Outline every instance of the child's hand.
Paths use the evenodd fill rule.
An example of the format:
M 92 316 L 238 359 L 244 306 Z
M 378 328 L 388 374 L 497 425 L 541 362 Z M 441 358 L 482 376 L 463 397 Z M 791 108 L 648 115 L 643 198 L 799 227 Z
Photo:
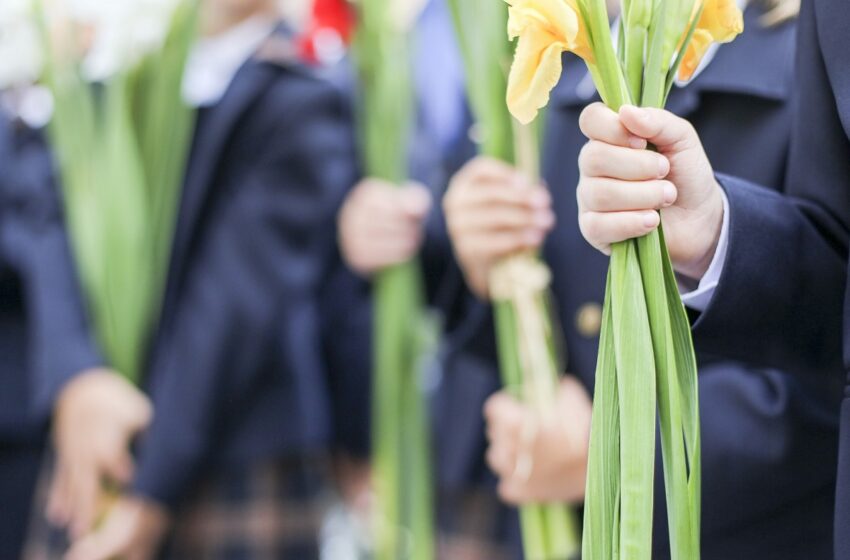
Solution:
M 344 204 L 339 216 L 339 242 L 344 259 L 351 269 L 364 276 L 369 276 L 384 268 L 403 263 L 416 255 L 422 243 L 424 223 L 432 204 L 431 194 L 427 187 L 414 183 L 399 188 L 380 180 L 370 178 L 362 181 L 352 190 Z
M 535 412 L 504 392 L 498 393 L 489 399 L 485 408 L 489 446 L 487 457 L 490 466 L 499 478 L 499 494 L 506 502 L 517 505 L 558 502 L 576 503 L 582 501 L 584 497 L 588 457 L 591 414 L 591 402 L 587 391 L 575 377 L 568 376 L 562 380 L 557 396 L 554 413 L 548 420 L 539 419 Z M 525 473 L 519 466 L 525 460 L 529 468 Z
M 659 217 L 655 210 L 661 210 L 664 220 L 666 240 L 674 266 L 679 273 L 694 279 L 700 279 L 711 263 L 722 228 L 723 208 L 721 189 L 695 130 L 688 122 L 666 111 L 624 106 L 618 114 L 598 102 L 585 109 L 580 120 L 582 130 L 589 139 L 579 159 L 581 178 L 578 189 L 580 227 L 585 238 L 595 247 L 609 254 L 611 244 L 647 234 L 659 226 Z M 658 153 L 645 149 L 648 143 L 656 147 Z
M 134 463 L 130 451 L 131 443 L 138 433 L 147 428 L 152 418 L 152 407 L 147 396 L 117 373 L 107 370 L 92 370 L 81 374 L 67 384 L 60 394 L 55 410 L 53 427 L 56 461 L 48 504 L 48 518 L 57 526 L 68 527 L 72 536 L 78 537 L 90 531 L 100 513 L 105 484 L 128 485 L 133 474 Z
M 509 165 L 487 158 L 479 157 L 469 163 L 454 176 L 444 201 L 444 210 L 453 247 L 470 289 L 481 298 L 487 298 L 490 269 L 500 259 L 520 251 L 538 249 L 555 223 L 551 197 L 544 187 L 531 181 Z

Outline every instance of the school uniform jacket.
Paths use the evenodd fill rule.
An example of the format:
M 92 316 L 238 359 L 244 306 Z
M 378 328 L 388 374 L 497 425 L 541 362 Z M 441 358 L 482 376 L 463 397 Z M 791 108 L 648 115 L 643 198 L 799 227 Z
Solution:
M 345 192 L 358 180 L 352 117 L 348 98 L 319 72 L 294 62 L 288 38 L 278 32 L 258 55 L 241 68 L 223 99 L 214 107 L 200 111 L 180 209 L 162 321 L 145 384 L 154 404 L 155 417 L 139 448 L 134 491 L 168 505 L 176 505 L 204 470 L 322 453 L 333 443 L 336 428 L 348 425 L 347 411 L 360 407 L 368 382 L 350 379 L 366 370 L 357 341 L 366 334 L 355 324 L 363 315 L 361 306 L 352 311 L 363 287 L 342 269 L 335 247 L 335 215 Z
M 91 337 L 63 223 L 61 203 L 52 183 L 50 158 L 38 134 L 0 115 L 0 505 L 0 558 L 18 558 L 25 535 L 43 448 L 45 444 L 52 401 L 64 383 L 78 372 L 100 365 L 101 361 Z
M 720 177 L 730 203 L 729 243 L 724 269 L 711 302 L 694 325 L 695 343 L 702 350 L 798 372 L 800 382 L 834 383 L 849 366 L 850 334 L 847 303 L 841 309 L 847 281 L 848 227 L 850 223 L 850 49 L 850 4 L 842 0 L 811 0 L 802 4 L 796 78 L 797 110 L 794 119 L 789 170 L 784 197 L 731 177 Z M 841 444 L 838 464 L 835 527 L 836 559 L 850 559 L 850 392 L 846 391 L 841 413 Z M 818 473 L 829 458 L 815 455 L 805 458 L 811 472 Z M 809 480 L 797 479 L 794 486 Z M 845 358 L 842 363 L 842 340 Z
M 53 401 L 64 383 L 80 371 L 100 365 L 101 359 L 92 338 L 64 224 L 61 200 L 53 185 L 51 157 L 38 134 L 0 116 L 0 357 L 0 442 L 26 444 L 40 441 L 52 408 Z

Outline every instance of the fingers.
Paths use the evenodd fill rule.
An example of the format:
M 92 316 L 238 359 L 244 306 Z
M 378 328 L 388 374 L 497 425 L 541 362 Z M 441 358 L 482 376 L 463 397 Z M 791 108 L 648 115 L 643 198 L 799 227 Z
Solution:
M 340 244 L 345 260 L 352 269 L 367 276 L 381 269 L 407 261 L 415 255 L 421 245 L 423 237 L 423 221 L 431 208 L 432 199 L 427 187 L 414 183 L 399 188 L 375 179 L 367 179 L 356 187 L 341 211 L 339 220 Z
M 620 109 L 619 120 L 625 128 L 635 135 L 646 139 L 662 151 L 670 146 L 677 146 L 678 150 L 699 142 L 697 135 L 693 127 L 689 122 L 662 109 L 644 108 L 639 108 L 632 106 L 624 106 Z
M 347 262 L 354 270 L 367 275 L 371 274 L 381 269 L 407 261 L 415 255 L 421 243 L 421 235 L 410 236 L 401 234 L 394 236 L 388 236 L 370 237 L 346 240 L 343 246 Z
M 149 398 L 135 387 L 130 387 L 133 397 L 133 404 L 129 407 L 128 418 L 128 428 L 133 435 L 146 429 L 150 424 L 153 418 L 153 406 Z
M 588 178 L 581 181 L 577 191 L 580 207 L 586 211 L 599 212 L 618 212 L 636 210 L 652 210 L 666 208 L 675 203 L 678 195 L 676 187 L 667 180 L 654 180 L 639 182 L 628 182 L 605 178 Z
M 103 463 L 103 470 L 104 474 L 109 480 L 122 486 L 127 484 L 131 481 L 134 469 L 134 462 L 130 453 L 126 448 L 117 448 L 112 453 L 110 457 L 106 458 Z
M 88 533 L 92 528 L 95 521 L 101 488 L 101 481 L 97 471 L 93 465 L 76 465 L 71 467 L 69 479 L 70 487 L 69 495 L 71 508 L 69 529 L 72 536 L 76 538 Z
M 656 211 L 648 211 L 614 212 L 605 213 L 593 212 L 582 212 L 579 217 L 579 226 L 583 235 L 593 246 L 602 251 L 608 253 L 612 244 L 646 235 L 658 227 L 660 223 L 660 215 Z
M 604 142 L 612 145 L 642 150 L 647 147 L 647 141 L 643 137 L 631 133 L 621 121 L 619 115 L 601 103 L 597 102 L 589 106 L 582 112 L 579 122 L 582 133 L 590 139 Z
M 417 183 L 409 183 L 400 189 L 396 188 L 394 194 L 400 201 L 400 205 L 402 209 L 408 217 L 414 219 L 418 222 L 422 220 L 428 213 L 431 209 L 433 202 L 433 198 L 430 190 L 424 185 Z
M 490 443 L 487 455 L 488 463 L 493 471 L 501 477 L 511 476 L 516 468 L 520 437 L 525 420 L 525 410 L 523 406 L 506 392 L 502 391 L 494 395 L 485 403 L 484 414 L 487 425 L 487 436 Z
M 670 171 L 670 164 L 668 159 L 662 155 L 648 150 L 637 150 L 609 144 L 601 141 L 591 140 L 583 148 L 579 156 L 579 168 L 583 177 L 603 177 L 628 181 L 645 181 L 665 178 Z
M 453 182 L 467 183 L 472 182 L 501 182 L 506 181 L 516 183 L 528 182 L 527 178 L 515 168 L 508 164 L 490 157 L 480 156 L 467 163 L 455 176 Z
M 378 179 L 371 178 L 363 181 L 352 191 L 351 200 L 361 214 L 372 221 L 392 219 L 399 220 L 406 218 L 420 221 L 428 213 L 432 206 L 432 196 L 430 191 L 426 186 L 413 182 L 408 183 L 400 188 L 392 184 Z
M 596 248 L 607 253 L 611 244 L 648 234 L 660 224 L 660 216 L 656 209 L 668 208 L 676 202 L 679 193 L 674 185 L 668 181 L 659 179 L 636 182 L 629 182 L 605 178 L 583 177 L 577 190 L 578 205 L 580 209 L 579 224 L 583 236 Z
M 68 470 L 62 462 L 57 462 L 51 481 L 46 509 L 46 514 L 47 518 L 51 524 L 57 527 L 65 527 L 69 522 L 69 493 Z
M 120 519 L 116 521 L 116 511 L 111 511 L 101 528 L 75 541 L 66 555 L 64 560 L 109 560 L 113 558 L 123 558 L 129 551 L 131 545 L 128 532 L 127 519 Z

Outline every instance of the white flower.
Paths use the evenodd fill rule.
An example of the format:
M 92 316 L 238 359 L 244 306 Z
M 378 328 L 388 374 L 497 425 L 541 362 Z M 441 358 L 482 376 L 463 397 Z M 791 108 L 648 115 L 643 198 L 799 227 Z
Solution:
M 72 23 L 90 31 L 91 42 L 83 63 L 83 69 L 87 78 L 94 81 L 105 80 L 123 70 L 130 69 L 147 54 L 160 48 L 166 36 L 175 10 L 182 0 L 54 0 L 54 4 Z
M 44 58 L 40 36 L 33 10 L 32 0 L 0 0 L 0 62 L 0 90 L 30 84 L 38 79 L 42 70 Z

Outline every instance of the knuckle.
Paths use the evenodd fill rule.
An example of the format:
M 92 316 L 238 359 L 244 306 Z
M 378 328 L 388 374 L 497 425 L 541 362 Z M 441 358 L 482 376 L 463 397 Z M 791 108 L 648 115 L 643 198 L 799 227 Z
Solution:
M 600 236 L 600 226 L 598 217 L 595 213 L 589 212 L 585 212 L 579 216 L 579 223 L 580 229 L 585 238 L 593 243 L 597 243 L 601 241 Z
M 589 176 L 598 176 L 601 172 L 603 161 L 601 153 L 601 145 L 595 141 L 589 141 L 581 150 L 579 161 L 580 168 L 583 174 Z
M 607 184 L 601 181 L 589 181 L 587 187 L 588 202 L 587 206 L 593 210 L 609 209 L 614 202 L 614 196 Z

